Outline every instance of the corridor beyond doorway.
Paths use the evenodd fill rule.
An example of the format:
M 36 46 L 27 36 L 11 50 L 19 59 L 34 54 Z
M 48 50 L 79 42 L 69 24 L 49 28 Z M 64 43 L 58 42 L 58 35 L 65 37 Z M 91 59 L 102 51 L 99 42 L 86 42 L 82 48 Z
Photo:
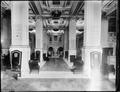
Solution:
M 83 64 L 81 64 L 81 63 L 77 61 L 76 63 L 75 61 L 74 67 L 71 69 L 68 65 L 63 59 L 64 58 L 50 58 L 49 61 L 48 61 L 41 67 L 40 68 L 39 73 L 44 72 L 68 72 L 72 74 L 82 74 L 83 72 Z M 35 74 L 33 73 L 37 74 L 38 72 L 37 71 L 39 70 L 34 70 L 30 73 Z
M 70 71 L 69 67 L 68 66 L 63 60 L 62 58 L 49 58 L 51 59 L 47 62 L 46 63 L 41 69 L 40 67 L 40 71 Z

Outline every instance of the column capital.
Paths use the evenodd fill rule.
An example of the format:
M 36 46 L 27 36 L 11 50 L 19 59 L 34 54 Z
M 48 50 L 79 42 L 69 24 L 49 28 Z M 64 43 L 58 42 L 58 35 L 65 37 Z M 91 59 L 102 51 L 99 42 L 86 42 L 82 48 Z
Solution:
M 71 22 L 72 20 L 75 21 L 78 19 L 75 17 L 71 17 L 70 20 Z
M 39 15 L 36 15 L 36 20 L 39 19 L 43 19 L 43 17 Z
M 103 47 L 99 46 L 83 46 L 84 49 L 92 49 L 96 48 L 97 49 L 101 49 Z
M 84 49 L 84 51 L 88 52 L 86 53 L 96 52 L 100 52 L 102 55 L 102 47 L 97 46 L 99 47 L 95 46 L 86 46 L 82 48 Z

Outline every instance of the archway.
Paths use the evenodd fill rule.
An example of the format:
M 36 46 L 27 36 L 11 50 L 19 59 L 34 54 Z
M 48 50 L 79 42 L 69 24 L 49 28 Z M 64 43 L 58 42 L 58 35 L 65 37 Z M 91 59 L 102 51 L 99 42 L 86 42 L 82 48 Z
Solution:
M 47 56 L 50 57 L 52 57 L 54 55 L 54 51 L 53 47 L 49 47 L 48 50 Z
M 57 50 L 57 55 L 59 55 L 59 57 L 63 57 L 63 50 L 64 52 L 63 47 L 59 47 Z

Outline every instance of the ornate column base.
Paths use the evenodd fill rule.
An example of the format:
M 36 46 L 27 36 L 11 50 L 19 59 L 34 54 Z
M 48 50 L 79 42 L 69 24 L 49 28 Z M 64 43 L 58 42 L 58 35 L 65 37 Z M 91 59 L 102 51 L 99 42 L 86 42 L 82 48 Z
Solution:
M 96 47 L 90 46 L 88 47 L 84 47 L 83 49 L 84 53 L 82 53 L 82 55 L 84 63 L 83 70 L 84 74 L 88 76 L 90 79 L 92 72 L 92 70 L 97 70 L 95 69 L 100 70 L 100 68 L 102 61 L 102 48 L 100 47 Z
M 69 67 L 72 68 L 73 66 L 73 62 L 70 62 L 70 55 L 75 55 L 75 59 L 76 57 L 76 50 L 69 50 L 68 61 Z
M 73 63 L 69 61 L 67 61 L 69 60 L 63 57 L 63 59 L 70 69 L 72 69 L 73 65 Z
M 38 51 L 36 50 L 40 51 L 40 64 L 39 62 L 40 68 L 44 66 L 43 65 L 47 62 L 43 60 L 43 55 L 44 51 L 38 48 L 36 48 L 35 51 Z
M 10 53 L 15 50 L 18 50 L 22 52 L 21 63 L 21 77 L 23 78 L 29 74 L 29 63 L 28 63 L 30 59 L 30 47 L 26 45 L 27 46 L 21 46 L 23 45 L 19 46 L 11 46 L 9 50 L 10 50 Z

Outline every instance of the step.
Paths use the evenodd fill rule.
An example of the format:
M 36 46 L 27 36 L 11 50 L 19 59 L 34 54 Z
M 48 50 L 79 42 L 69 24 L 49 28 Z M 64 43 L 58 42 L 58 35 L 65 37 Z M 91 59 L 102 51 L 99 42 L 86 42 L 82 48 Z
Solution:
M 88 78 L 88 76 L 84 74 L 80 73 L 82 74 L 73 74 L 72 72 L 68 72 L 67 70 L 67 72 L 61 71 L 40 71 L 39 73 L 35 72 L 24 76 L 23 78 Z M 21 76 L 20 78 L 22 78 Z

